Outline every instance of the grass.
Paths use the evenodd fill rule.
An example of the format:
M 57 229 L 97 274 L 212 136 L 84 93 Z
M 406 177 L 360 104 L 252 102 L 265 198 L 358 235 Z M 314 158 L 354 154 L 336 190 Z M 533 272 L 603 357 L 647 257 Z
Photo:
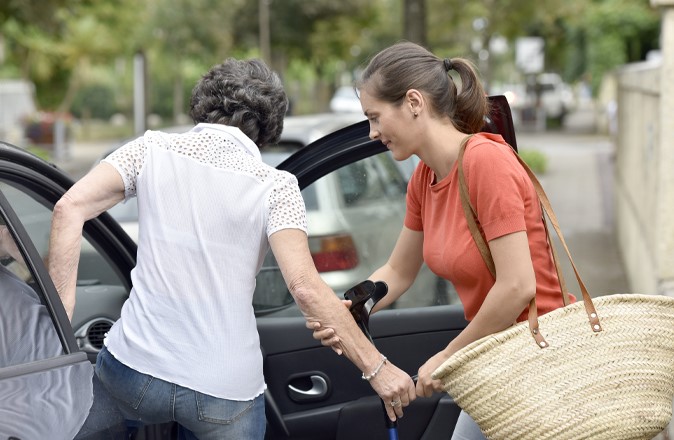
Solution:
M 133 134 L 133 126 L 131 123 L 127 123 L 119 125 L 111 124 L 107 121 L 89 120 L 77 127 L 74 133 L 75 139 L 85 141 L 109 140 L 116 139 L 123 139 L 131 137 Z
M 50 161 L 51 159 L 51 152 L 47 149 L 42 147 L 36 146 L 31 146 L 33 145 L 26 147 L 26 151 L 27 151 L 43 159 L 43 160 Z
M 548 159 L 546 155 L 538 150 L 528 149 L 523 149 L 518 151 L 519 155 L 524 161 L 532 170 L 535 174 L 544 174 L 547 170 L 548 163 Z

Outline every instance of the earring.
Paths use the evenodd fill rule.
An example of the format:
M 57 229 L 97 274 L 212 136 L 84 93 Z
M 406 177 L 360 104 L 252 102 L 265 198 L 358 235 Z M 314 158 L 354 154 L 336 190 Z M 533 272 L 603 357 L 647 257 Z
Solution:
M 418 113 L 416 112 L 414 112 L 413 115 L 415 118 L 418 117 Z

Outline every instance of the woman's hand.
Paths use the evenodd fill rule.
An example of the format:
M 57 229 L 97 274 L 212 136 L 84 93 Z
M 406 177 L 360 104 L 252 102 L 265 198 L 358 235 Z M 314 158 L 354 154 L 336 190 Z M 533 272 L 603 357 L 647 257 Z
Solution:
M 425 364 L 420 367 L 418 371 L 418 377 L 416 385 L 416 395 L 420 397 L 430 397 L 435 392 L 443 392 L 442 383 L 438 380 L 433 380 L 431 377 L 432 373 L 446 360 L 449 358 L 449 354 L 444 350 L 427 360 Z
M 326 328 L 322 327 L 321 323 L 317 321 L 306 321 L 306 327 L 313 331 L 313 338 L 321 341 L 322 346 L 330 347 L 340 356 L 343 352 L 339 338 L 333 329 L 328 327 Z M 342 303 L 348 310 L 351 306 L 352 302 L 349 300 L 342 300 Z
M 414 383 L 411 377 L 406 373 L 391 363 L 387 361 L 382 366 L 378 372 L 370 379 L 369 383 L 385 404 L 385 408 L 389 419 L 393 421 L 403 417 L 403 408 L 407 407 L 416 397 L 415 392 Z

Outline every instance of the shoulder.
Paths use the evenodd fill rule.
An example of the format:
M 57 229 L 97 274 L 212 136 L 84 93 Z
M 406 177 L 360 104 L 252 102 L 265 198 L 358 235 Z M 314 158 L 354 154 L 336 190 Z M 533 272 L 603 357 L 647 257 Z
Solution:
M 470 138 L 466 148 L 463 160 L 463 165 L 464 169 L 469 170 L 478 168 L 487 172 L 501 172 L 504 168 L 518 171 L 523 170 L 519 163 L 515 152 L 510 145 L 507 144 L 500 135 L 495 135 L 488 133 L 478 133 Z
M 510 145 L 506 143 L 504 139 L 500 135 L 488 133 L 477 133 L 470 138 L 466 147 L 465 157 L 471 157 L 473 160 L 477 158 L 497 158 L 502 157 L 504 158 L 515 159 L 514 151 Z

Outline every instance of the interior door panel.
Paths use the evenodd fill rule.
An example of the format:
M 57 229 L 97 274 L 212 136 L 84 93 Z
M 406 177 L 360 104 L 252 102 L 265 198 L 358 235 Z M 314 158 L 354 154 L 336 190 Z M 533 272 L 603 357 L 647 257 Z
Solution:
M 269 423 L 267 439 L 288 438 L 284 431 L 293 439 L 367 439 L 388 438 L 381 401 L 367 382 L 361 379 L 361 372 L 350 362 L 314 340 L 303 319 L 298 317 L 258 320 L 258 328 L 265 355 L 265 376 L 268 386 L 268 398 L 274 402 L 274 408 L 267 408 Z M 414 376 L 418 369 L 428 358 L 442 349 L 466 326 L 461 306 L 451 305 L 421 308 L 381 311 L 371 317 L 370 331 L 376 346 L 392 363 Z M 405 411 L 405 415 L 398 425 L 401 438 L 428 439 L 447 438 L 458 416 L 459 410 L 449 396 L 437 394 L 432 397 L 416 399 Z M 308 398 L 298 398 L 298 392 Z

